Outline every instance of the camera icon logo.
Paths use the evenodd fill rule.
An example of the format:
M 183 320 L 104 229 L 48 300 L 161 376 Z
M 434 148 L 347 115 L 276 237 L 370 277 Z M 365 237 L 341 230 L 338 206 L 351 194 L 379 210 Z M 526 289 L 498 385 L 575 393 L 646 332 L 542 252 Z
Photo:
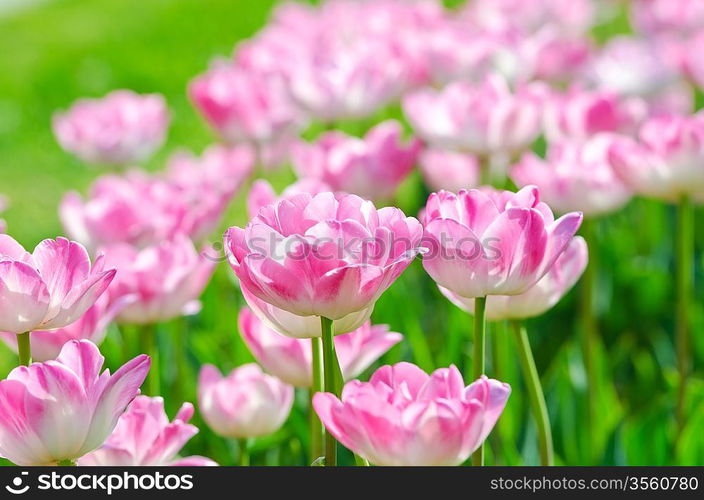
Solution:
M 28 472 L 23 471 L 20 476 L 15 477 L 12 481 L 12 485 L 6 485 L 5 487 L 7 491 L 13 494 L 18 495 L 26 493 L 30 489 L 29 484 L 22 487 L 23 483 L 23 476 L 28 476 Z

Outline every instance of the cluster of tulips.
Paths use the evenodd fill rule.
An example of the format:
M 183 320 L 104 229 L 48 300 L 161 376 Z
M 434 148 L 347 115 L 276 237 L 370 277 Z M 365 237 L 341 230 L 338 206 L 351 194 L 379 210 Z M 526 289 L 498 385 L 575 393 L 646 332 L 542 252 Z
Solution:
M 279 4 L 266 27 L 189 84 L 189 96 L 221 140 L 198 156 L 179 152 L 157 173 L 136 168 L 163 144 L 171 117 L 163 97 L 119 90 L 99 99 L 83 99 L 55 117 L 53 128 L 60 146 L 86 163 L 111 168 L 94 182 L 87 196 L 67 192 L 58 211 L 68 238 L 45 239 L 30 254 L 8 234 L 0 235 L 0 336 L 19 356 L 19 365 L 0 384 L 0 455 L 21 465 L 216 465 L 204 456 L 179 457 L 180 450 L 199 429 L 188 423 L 195 408 L 186 402 L 170 423 L 160 396 L 155 325 L 200 311 L 200 297 L 218 262 L 208 242 L 236 194 L 246 190 L 248 224 L 226 230 L 222 246 L 247 306 L 239 312 L 239 332 L 258 364 L 241 365 L 225 376 L 213 364 L 202 365 L 198 382 L 198 410 L 217 435 L 240 441 L 241 463 L 246 465 L 248 440 L 278 431 L 294 405 L 294 387 L 310 390 L 310 464 L 336 466 L 338 442 L 353 452 L 357 465 L 451 465 L 484 463 L 483 444 L 509 400 L 510 386 L 485 374 L 486 321 L 511 321 L 544 466 L 553 464 L 552 437 L 545 401 L 524 321 L 551 309 L 584 276 L 584 363 L 590 382 L 594 374 L 591 349 L 598 333 L 593 312 L 595 262 L 587 262 L 592 220 L 620 209 L 636 194 L 678 204 L 677 253 L 677 345 L 680 392 L 677 414 L 681 427 L 687 418 L 682 405 L 689 369 L 689 304 L 692 293 L 693 205 L 704 198 L 704 114 L 693 114 L 694 86 L 704 84 L 704 62 L 696 48 L 704 43 L 704 2 L 693 0 L 632 0 L 630 7 L 636 35 L 615 38 L 600 46 L 589 37 L 590 29 L 610 14 L 607 2 L 595 0 L 475 0 L 453 11 L 432 0 L 329 0 L 316 7 L 295 3 Z M 450 302 L 471 315 L 472 355 L 462 367 L 442 367 L 429 374 L 410 362 L 380 367 L 366 382 L 356 379 L 403 336 L 369 320 L 376 302 L 416 258 Z M 125 331 L 137 324 L 143 353 L 113 372 L 100 371 L 104 361 L 98 347 L 112 321 Z M 416 220 L 394 206 L 397 189 L 418 165 L 431 194 Z M 261 174 L 291 164 L 299 179 L 278 195 Z M 359 138 L 342 132 L 336 124 L 379 121 Z M 325 128 L 311 143 L 300 138 L 311 124 Z M 538 139 L 544 138 L 545 155 L 532 152 Z M 146 379 L 148 396 L 137 394 Z

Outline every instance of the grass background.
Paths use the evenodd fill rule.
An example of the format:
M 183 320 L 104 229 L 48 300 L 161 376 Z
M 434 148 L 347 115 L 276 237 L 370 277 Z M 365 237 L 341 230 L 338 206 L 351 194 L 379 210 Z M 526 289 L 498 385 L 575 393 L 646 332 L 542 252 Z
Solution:
M 264 24 L 273 0 L 56 0 L 0 15 L 0 190 L 12 203 L 4 215 L 12 235 L 30 249 L 43 238 L 62 234 L 57 214 L 58 201 L 66 190 L 84 191 L 99 174 L 61 151 L 49 130 L 52 113 L 82 96 L 100 96 L 117 87 L 165 94 L 174 117 L 166 147 L 145 166 L 150 169 L 161 168 L 169 154 L 183 147 L 199 152 L 215 139 L 186 98 L 186 85 L 215 55 L 228 56 L 237 41 L 250 36 Z M 697 212 L 696 300 L 693 315 L 694 373 L 687 391 L 688 423 L 678 448 L 673 448 L 676 378 L 672 331 L 674 210 L 654 201 L 634 200 L 624 211 L 595 223 L 596 238 L 589 250 L 600 264 L 598 280 L 599 345 L 595 347 L 599 372 L 596 403 L 599 417 L 590 423 L 586 417 L 586 381 L 579 347 L 578 288 L 545 316 L 528 322 L 529 333 L 545 388 L 553 429 L 558 463 L 572 465 L 623 465 L 704 464 L 704 330 L 702 258 L 704 213 Z M 203 310 L 198 316 L 159 326 L 163 394 L 171 416 L 183 400 L 195 402 L 195 379 L 199 365 L 210 362 L 225 370 L 252 360 L 237 333 L 236 317 L 242 300 L 230 270 L 221 263 L 203 298 Z M 379 301 L 372 319 L 406 335 L 404 342 L 384 357 L 383 362 L 413 361 L 427 370 L 453 363 L 470 366 L 471 318 L 447 303 L 416 261 Z M 505 324 L 491 325 L 487 373 L 510 383 L 514 390 L 506 410 L 488 443 L 488 464 L 537 464 L 536 431 L 529 416 L 512 338 Z M 294 412 L 280 433 L 254 442 L 254 464 L 304 464 L 307 444 L 306 395 L 300 392 Z M 236 446 L 213 435 L 196 415 L 201 432 L 187 445 L 184 454 L 204 454 L 223 464 L 232 464 L 237 454 Z M 112 328 L 102 349 L 112 370 L 137 352 L 138 330 Z M 404 184 L 398 198 L 399 205 L 413 216 L 422 205 L 426 195 L 417 172 Z M 597 40 L 628 30 L 623 11 L 610 22 L 595 29 Z M 230 209 L 225 226 L 245 222 L 243 193 Z M 3 377 L 16 364 L 14 354 L 0 346 L 0 373 Z M 293 174 L 286 168 L 269 176 L 278 189 L 293 181 Z M 344 129 L 359 134 L 374 123 L 344 123 Z M 382 111 L 379 116 L 398 115 L 397 107 Z

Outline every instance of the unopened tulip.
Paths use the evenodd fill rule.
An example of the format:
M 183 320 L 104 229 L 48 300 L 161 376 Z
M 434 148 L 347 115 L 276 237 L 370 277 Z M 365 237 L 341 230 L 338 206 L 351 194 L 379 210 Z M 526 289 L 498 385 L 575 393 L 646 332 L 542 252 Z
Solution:
M 0 381 L 0 406 L 4 409 L 0 414 L 0 454 L 16 464 L 29 466 L 71 463 L 100 446 L 114 429 L 121 414 L 136 395 L 149 370 L 150 360 L 148 356 L 141 355 L 129 361 L 112 374 L 107 370 L 100 373 L 104 360 L 97 347 L 88 340 L 67 342 L 56 360 L 14 368 L 5 380 Z
M 192 314 L 200 308 L 198 300 L 214 269 L 214 262 L 199 254 L 191 241 L 183 235 L 176 235 L 170 240 L 140 250 L 124 243 L 104 248 L 106 260 L 120 270 L 110 291 L 115 297 L 130 296 L 134 298 L 117 316 L 117 322 L 128 324 L 152 324 L 168 320 L 186 314 Z
M 62 238 L 43 240 L 30 254 L 9 235 L 0 234 L 0 331 L 20 334 L 36 330 L 51 330 L 69 325 L 84 315 L 111 283 L 116 273 L 114 269 L 104 270 L 105 261 L 102 256 L 97 258 L 92 266 L 86 249 L 78 243 Z
M 446 190 L 456 192 L 462 189 L 468 189 L 476 187 L 480 184 L 480 165 L 474 155 L 434 149 L 426 149 L 421 154 L 419 158 L 420 169 L 426 184 L 433 191 Z
M 385 366 L 376 371 L 369 382 L 351 381 L 346 384 L 340 399 L 329 393 L 316 393 L 313 402 L 315 410 L 328 431 L 343 445 L 376 465 L 401 466 L 457 465 L 465 461 L 486 439 L 504 409 L 511 390 L 509 385 L 483 376 L 465 388 L 462 376 L 455 366 L 439 369 L 429 375 L 411 363 L 399 363 L 392 366 Z
M 190 96 L 196 106 L 211 126 L 219 133 L 222 138 L 231 143 L 248 142 L 260 144 L 276 140 L 285 134 L 299 129 L 303 120 L 302 114 L 291 100 L 282 79 L 260 75 L 236 66 L 230 62 L 219 61 L 206 73 L 199 76 L 190 84 L 189 91 Z
M 438 284 L 465 298 L 482 297 L 490 295 L 515 295 L 525 292 L 545 275 L 570 242 L 580 225 L 583 216 L 579 213 L 569 213 L 556 220 L 548 206 L 540 201 L 538 189 L 528 185 L 517 193 L 489 190 L 461 190 L 458 195 L 443 191 L 431 194 L 425 207 L 424 218 L 425 233 L 424 241 L 429 248 L 423 260 L 424 268 Z
M 271 329 L 248 308 L 243 308 L 239 315 L 239 327 L 242 337 L 255 358 L 267 371 L 285 382 L 298 387 L 310 387 L 312 383 L 311 365 L 312 361 L 312 349 L 310 339 L 296 339 L 285 336 Z M 390 332 L 387 325 L 373 325 L 367 322 L 355 331 L 334 337 L 335 347 L 344 379 L 349 380 L 358 376 L 389 349 L 402 340 L 402 334 Z
M 204 365 L 201 369 L 198 384 L 198 393 L 199 407 L 204 419 L 214 432 L 224 437 L 233 438 L 247 438 L 264 436 L 276 432 L 286 420 L 292 407 L 294 391 L 292 386 L 286 384 L 272 376 L 264 374 L 256 364 L 248 364 L 236 368 L 225 377 L 212 365 Z
M 194 414 L 194 406 L 188 402 L 182 405 L 173 421 L 169 422 L 165 411 L 163 397 L 149 397 L 140 395 L 135 398 L 126 411 L 120 418 L 113 432 L 101 447 L 80 459 L 78 464 L 82 466 L 213 466 L 217 465 L 213 460 L 200 456 L 192 456 L 181 458 L 177 456 L 185 444 L 198 432 L 198 428 L 188 422 Z
M 145 160 L 160 147 L 164 140 L 170 117 L 164 98 L 159 94 L 140 95 L 128 90 L 117 90 L 100 99 L 80 99 L 68 111 L 56 114 L 53 121 L 54 132 L 59 143 L 68 152 L 89 163 L 101 164 L 124 165 Z
M 528 147 L 539 135 L 540 107 L 544 92 L 543 87 L 533 84 L 521 87 L 516 93 L 512 93 L 505 79 L 493 73 L 478 85 L 461 82 L 452 83 L 440 91 L 425 89 L 407 95 L 403 101 L 404 112 L 418 135 L 435 147 L 443 149 L 451 149 L 483 155 L 501 152 L 506 153 L 516 153 Z
M 321 316 L 333 320 L 339 320 L 351 314 L 370 309 L 381 294 L 386 290 L 421 251 L 422 227 L 416 219 L 405 216 L 399 209 L 390 207 L 377 210 L 373 203 L 354 195 L 335 195 L 331 192 L 315 195 L 301 194 L 262 208 L 245 228 L 231 227 L 225 234 L 224 243 L 229 262 L 242 284 L 251 294 L 274 306 L 299 316 Z
M 512 168 L 510 176 L 518 186 L 536 185 L 540 190 L 541 198 L 560 214 L 579 210 L 587 216 L 596 216 L 616 211 L 630 200 L 632 192 L 621 180 L 613 169 L 609 157 L 609 148 L 617 139 L 612 134 L 599 134 L 582 143 L 566 142 L 550 145 L 545 160 L 532 153 L 525 153 L 519 163 Z
M 247 208 L 249 219 L 254 218 L 258 213 L 260 209 L 284 199 L 289 199 L 297 195 L 305 193 L 312 195 L 316 195 L 320 193 L 333 191 L 327 184 L 320 180 L 315 178 L 303 178 L 285 188 L 281 194 L 277 195 L 270 183 L 263 179 L 259 179 L 254 182 L 249 192 L 247 199 Z
M 96 302 L 76 321 L 66 326 L 54 330 L 46 331 L 38 330 L 30 332 L 31 357 L 33 361 L 41 362 L 55 359 L 59 354 L 64 344 L 72 340 L 89 340 L 98 346 L 105 337 L 109 323 L 113 320 L 117 313 L 131 301 L 134 297 L 126 296 L 113 300 L 109 297 L 110 293 L 106 292 L 98 298 Z M 17 339 L 15 334 L 3 332 L 0 337 L 13 351 L 17 351 Z
M 383 200 L 391 198 L 400 184 L 411 171 L 415 164 L 421 145 L 419 141 L 414 139 L 407 145 L 403 145 L 401 125 L 395 121 L 386 121 L 372 128 L 363 139 L 348 136 L 341 132 L 327 132 L 314 144 L 300 142 L 291 150 L 293 165 L 301 178 L 317 178 L 329 185 L 333 190 L 355 194 L 371 200 Z
M 582 237 L 575 236 L 544 277 L 525 292 L 519 295 L 505 296 L 496 295 L 487 297 L 486 308 L 486 320 L 519 320 L 541 315 L 556 305 L 569 291 L 579 279 L 586 267 L 588 259 L 588 251 L 586 243 Z M 464 298 L 444 288 L 440 287 L 441 292 L 458 307 L 472 314 L 474 313 L 474 299 Z
M 620 138 L 611 146 L 610 155 L 616 173 L 638 194 L 672 201 L 676 201 L 686 195 L 701 202 L 704 198 L 704 113 L 700 113 L 690 116 L 665 116 L 653 118 L 644 123 L 639 132 L 637 140 L 625 137 Z

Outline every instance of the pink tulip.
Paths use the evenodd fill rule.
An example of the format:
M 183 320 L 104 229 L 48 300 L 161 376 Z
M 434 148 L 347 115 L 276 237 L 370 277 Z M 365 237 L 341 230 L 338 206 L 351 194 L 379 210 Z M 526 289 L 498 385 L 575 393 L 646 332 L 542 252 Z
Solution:
M 266 143 L 275 140 L 285 134 L 300 129 L 303 119 L 301 113 L 290 99 L 284 83 L 281 79 L 257 74 L 224 61 L 218 61 L 208 72 L 197 77 L 189 85 L 189 94 L 195 105 L 209 123 L 219 134 L 222 138 L 231 143 L 243 142 Z
M 62 238 L 43 240 L 31 255 L 9 235 L 0 234 L 0 331 L 20 334 L 36 330 L 51 330 L 69 325 L 80 318 L 96 301 L 115 277 L 115 269 L 104 270 L 104 258 L 98 257 L 92 267 L 87 251 L 81 244 Z
M 256 364 L 252 363 L 238 367 L 225 377 L 212 365 L 204 365 L 201 369 L 198 384 L 198 394 L 199 406 L 205 420 L 212 430 L 221 436 L 231 438 L 244 438 L 264 436 L 276 432 L 287 419 L 292 407 L 294 391 L 292 387 L 271 376 L 264 374 Z
M 62 148 L 88 163 L 125 165 L 145 160 L 160 147 L 164 141 L 170 117 L 164 98 L 158 94 L 140 95 L 128 90 L 117 90 L 100 99 L 80 99 L 68 111 L 56 114 L 53 120 L 53 127 L 56 137 Z
M 427 89 L 408 94 L 403 101 L 404 112 L 418 134 L 432 145 L 444 149 L 451 149 L 483 155 L 499 152 L 515 153 L 529 146 L 539 135 L 540 106 L 542 87 L 535 84 L 524 86 L 513 95 L 505 80 L 497 75 L 490 75 L 478 86 L 460 82 L 452 83 L 440 92 Z
M 186 314 L 192 314 L 200 308 L 198 299 L 214 271 L 214 263 L 198 253 L 190 240 L 182 235 L 175 235 L 172 239 L 140 250 L 126 244 L 119 244 L 104 248 L 106 260 L 120 270 L 110 292 L 117 297 L 131 296 L 135 299 L 118 313 L 117 318 L 118 323 L 133 324 L 151 324 L 161 322 Z
M 631 20 L 636 29 L 646 34 L 652 35 L 669 32 L 680 35 L 685 35 L 704 27 L 704 4 L 699 0 L 635 0 L 630 3 L 631 13 Z
M 341 132 L 334 131 L 323 134 L 315 144 L 301 142 L 291 150 L 293 164 L 299 176 L 303 178 L 317 178 L 329 185 L 334 190 L 355 194 L 367 199 L 376 200 L 388 199 L 392 197 L 400 184 L 407 176 L 414 166 L 421 147 L 420 141 L 413 139 L 405 146 L 402 141 L 402 128 L 398 122 L 390 120 L 373 127 L 363 139 L 348 136 Z
M 230 264 L 240 280 L 241 286 L 265 302 L 299 316 L 323 316 L 332 320 L 339 320 L 350 314 L 370 309 L 378 298 L 406 268 L 421 249 L 422 228 L 416 219 L 405 216 L 399 209 L 390 207 L 377 210 L 373 203 L 354 195 L 335 195 L 331 192 L 315 195 L 302 194 L 262 208 L 245 228 L 231 227 L 225 234 L 224 244 Z
M 566 2 L 562 0 L 476 0 L 468 4 L 463 14 L 479 26 L 491 30 L 499 31 L 511 28 L 517 28 L 530 33 L 537 31 L 545 26 L 557 26 L 562 30 L 569 33 L 584 34 L 590 29 L 595 17 L 595 6 L 593 0 L 573 0 Z
M 333 189 L 321 180 L 314 178 L 303 178 L 285 188 L 281 195 L 277 195 L 270 183 L 263 179 L 259 179 L 254 182 L 249 192 L 247 199 L 247 208 L 249 219 L 253 218 L 258 214 L 260 209 L 268 205 L 276 203 L 278 201 L 292 198 L 297 195 L 305 193 L 312 195 L 316 195 L 325 192 L 329 192 Z
M 239 315 L 239 328 L 243 339 L 256 359 L 267 371 L 285 382 L 297 387 L 310 387 L 312 383 L 312 367 L 311 339 L 296 339 L 285 336 L 271 329 L 248 308 L 243 308 Z M 402 334 L 389 332 L 388 325 L 373 325 L 368 321 L 353 332 L 335 337 L 334 342 L 344 379 L 349 380 L 358 376 L 388 350 L 402 340 Z
M 682 196 L 688 195 L 699 201 L 704 200 L 704 112 L 689 116 L 665 116 L 652 118 L 642 125 L 637 140 L 625 137 L 620 138 L 611 146 L 610 157 L 617 174 L 638 194 L 677 202 Z
M 195 456 L 180 458 L 176 456 L 186 443 L 198 432 L 198 428 L 188 423 L 195 411 L 191 403 L 184 403 L 179 410 L 173 422 L 169 422 L 164 406 L 163 398 L 157 397 L 137 396 L 120 418 L 113 432 L 100 448 L 86 455 L 79 460 L 80 466 L 217 466 L 215 462 L 205 457 Z
M 462 377 L 455 366 L 439 369 L 429 375 L 411 363 L 399 363 L 392 366 L 385 366 L 376 371 L 369 382 L 351 381 L 345 385 L 340 399 L 330 393 L 317 393 L 312 400 L 315 410 L 328 431 L 345 446 L 374 464 L 383 466 L 458 465 L 465 461 L 482 443 L 490 433 L 503 410 L 511 390 L 509 385 L 483 376 L 465 388 Z
M 30 332 L 31 346 L 31 357 L 33 361 L 41 362 L 55 359 L 59 354 L 63 345 L 72 340 L 89 340 L 98 346 L 104 340 L 109 324 L 120 310 L 124 308 L 132 299 L 129 295 L 113 301 L 109 296 L 111 292 L 107 291 L 101 295 L 93 305 L 76 321 L 64 327 L 49 331 L 34 331 Z M 6 332 L 1 332 L 0 337 L 13 351 L 17 352 L 17 338 L 15 334 Z
M 469 154 L 433 149 L 426 149 L 420 154 L 419 161 L 420 169 L 426 184 L 432 191 L 446 190 L 456 192 L 462 189 L 468 189 L 480 185 L 480 167 L 476 157 Z
M 545 160 L 532 153 L 526 153 L 517 165 L 512 168 L 510 176 L 518 186 L 536 185 L 540 190 L 542 199 L 560 214 L 579 210 L 587 216 L 596 216 L 616 211 L 630 200 L 632 193 L 616 174 L 609 159 L 609 149 L 616 139 L 612 134 L 598 134 L 583 143 L 562 142 L 550 146 Z
M 646 103 L 638 98 L 621 99 L 617 94 L 607 91 L 584 91 L 578 88 L 574 88 L 565 94 L 557 94 L 547 101 L 544 113 L 544 126 L 548 141 L 557 141 L 567 139 L 585 140 L 600 132 L 619 132 L 628 133 L 634 131 L 638 123 L 646 117 L 648 110 Z
M 525 292 L 519 295 L 505 296 L 496 295 L 487 297 L 486 306 L 486 319 L 494 321 L 512 319 L 520 320 L 541 315 L 556 305 L 569 290 L 573 287 L 585 270 L 588 259 L 588 251 L 586 243 L 582 237 L 575 236 L 570 242 L 565 250 L 543 278 Z M 443 287 L 439 287 L 441 291 L 453 304 L 474 315 L 474 299 L 465 298 Z
M 515 295 L 525 292 L 546 274 L 567 246 L 581 224 L 582 214 L 573 212 L 555 220 L 550 208 L 540 200 L 538 190 L 533 186 L 527 186 L 517 193 L 489 190 L 461 190 L 457 195 L 444 191 L 431 194 L 426 205 L 424 216 L 425 235 L 423 240 L 430 248 L 423 260 L 424 267 L 437 284 L 465 298 L 484 297 L 490 295 Z
M 128 362 L 111 375 L 107 369 L 100 375 L 104 359 L 95 345 L 86 340 L 73 340 L 66 344 L 56 360 L 14 368 L 5 380 L 0 381 L 0 406 L 4 409 L 0 414 L 0 455 L 19 465 L 53 465 L 65 461 L 74 461 L 100 446 L 114 429 L 121 414 L 136 395 L 149 370 L 150 358 L 143 354 Z
M 704 48 L 704 27 L 702 30 L 685 43 L 682 49 L 681 60 L 682 69 L 689 79 L 700 88 L 704 90 L 704 61 L 701 55 Z

